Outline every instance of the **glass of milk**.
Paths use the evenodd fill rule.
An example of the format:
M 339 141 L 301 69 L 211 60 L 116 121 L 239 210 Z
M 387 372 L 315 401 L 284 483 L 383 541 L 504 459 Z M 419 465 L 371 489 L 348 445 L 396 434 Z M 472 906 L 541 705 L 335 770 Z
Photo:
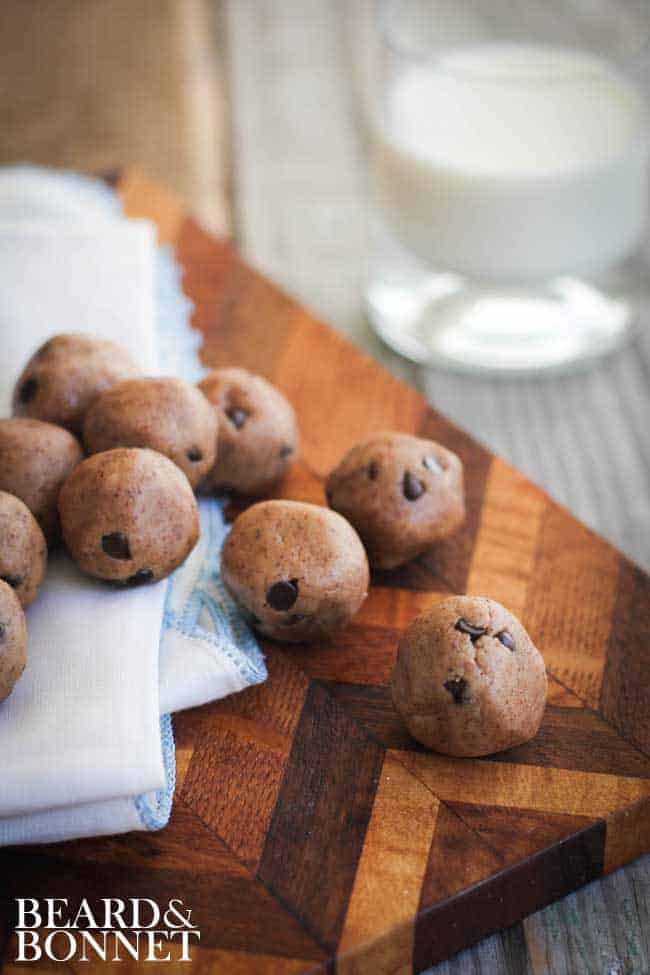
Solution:
M 388 345 L 414 361 L 464 370 L 511 375 L 574 368 L 616 348 L 632 334 L 650 282 L 644 256 L 648 202 L 649 127 L 644 94 L 649 73 L 645 47 L 650 39 L 650 3 L 616 0 L 380 0 L 377 6 L 380 46 L 375 88 L 380 97 L 374 119 L 374 181 L 373 250 L 367 294 L 370 321 Z

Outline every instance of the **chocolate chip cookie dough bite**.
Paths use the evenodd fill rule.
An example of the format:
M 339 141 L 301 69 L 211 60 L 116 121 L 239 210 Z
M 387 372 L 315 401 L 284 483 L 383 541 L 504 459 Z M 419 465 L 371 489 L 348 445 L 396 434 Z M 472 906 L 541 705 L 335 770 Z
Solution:
M 467 757 L 486 755 L 524 743 L 537 733 L 544 713 L 547 690 L 547 678 L 543 659 L 519 620 L 500 604 L 487 598 L 468 596 L 455 596 L 443 600 L 412 622 L 401 638 L 392 683 L 393 702 L 412 736 L 433 750 L 450 755 Z
M 199 533 L 198 513 L 195 498 L 187 478 L 175 464 L 163 455 L 148 449 L 119 448 L 91 456 L 81 463 L 64 484 L 59 497 L 59 507 L 64 541 L 70 553 L 82 571 L 101 580 L 133 586 L 157 581 L 164 578 L 183 562 L 196 544 Z
M 83 458 L 83 452 L 76 438 L 60 426 L 28 418 L 0 419 L 0 490 L 13 494 L 23 501 L 37 520 L 50 547 L 57 544 L 60 538 L 60 530 L 57 503 L 59 491 L 64 481 Z
M 344 626 L 357 612 L 367 595 L 369 572 L 365 551 L 355 530 L 338 514 L 320 506 L 295 501 L 273 500 L 254 504 L 237 518 L 222 550 L 221 569 L 224 582 L 247 619 L 259 632 L 269 637 L 288 642 L 300 642 L 330 635 Z
M 374 435 L 353 446 L 327 478 L 326 492 L 329 505 L 350 521 L 363 540 L 371 566 L 380 569 L 390 569 L 405 563 L 428 549 L 436 542 L 452 533 L 464 520 L 465 512 L 462 463 L 456 455 L 436 442 L 401 433 L 383 432 Z
M 40 347 L 30 359 L 17 382 L 13 398 L 13 412 L 15 416 L 26 416 L 61 425 L 77 435 L 81 433 L 85 413 L 93 400 L 102 392 L 121 380 L 140 375 L 142 370 L 123 347 L 113 342 L 89 335 L 71 333 L 57 335 Z
M 283 477 L 298 451 L 298 430 L 293 407 L 279 390 L 264 378 L 239 368 L 216 369 L 202 380 L 199 387 L 211 403 L 216 407 L 219 418 L 219 440 L 216 462 L 205 481 L 205 487 L 210 490 L 231 491 L 249 497 L 262 497 Z
M 23 609 L 15 592 L 8 584 L 0 580 L 0 702 L 6 699 L 11 693 L 24 670 L 26 664 L 27 650 L 27 631 Z
M 84 421 L 83 438 L 87 451 L 92 454 L 120 447 L 149 447 L 168 457 L 185 473 L 194 490 L 214 465 L 217 451 L 218 421 L 216 411 L 199 389 L 179 378 L 135 378 L 121 382 L 99 396 L 90 407 Z
M 14 590 L 23 608 L 33 603 L 44 577 L 47 558 L 47 546 L 43 533 L 31 512 L 21 500 L 13 495 L 0 490 L 0 579 Z

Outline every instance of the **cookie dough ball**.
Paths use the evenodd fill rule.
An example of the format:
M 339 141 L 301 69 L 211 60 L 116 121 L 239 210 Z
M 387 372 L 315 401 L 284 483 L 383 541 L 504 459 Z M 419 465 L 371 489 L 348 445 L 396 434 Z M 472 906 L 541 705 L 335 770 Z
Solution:
M 457 456 L 436 442 L 401 433 L 385 432 L 370 437 L 354 446 L 327 478 L 326 491 L 329 505 L 350 521 L 363 540 L 371 566 L 380 569 L 390 569 L 409 561 L 455 530 L 464 520 L 465 513 L 462 464 Z
M 443 600 L 413 622 L 402 636 L 392 683 L 393 702 L 412 736 L 435 751 L 456 756 L 482 756 L 521 744 L 537 734 L 543 716 L 547 690 L 547 678 L 543 659 L 519 620 L 497 602 L 483 597 L 457 596 Z
M 64 484 L 59 497 L 59 507 L 64 540 L 72 556 L 83 571 L 102 580 L 130 585 L 137 585 L 162 580 L 182 563 L 194 547 L 199 535 L 198 511 L 192 490 L 186 477 L 175 464 L 161 454 L 147 449 L 119 448 L 92 456 L 81 463 Z
M 216 462 L 205 483 L 206 488 L 216 490 L 231 490 L 246 496 L 260 496 L 269 491 L 282 477 L 298 452 L 298 433 L 294 410 L 282 393 L 264 378 L 239 368 L 226 368 L 216 370 L 202 380 L 199 386 L 207 398 L 217 409 L 219 417 L 219 442 Z
M 369 572 L 365 551 L 354 529 L 339 515 L 323 507 L 294 501 L 274 500 L 255 504 L 237 518 L 222 550 L 221 567 L 223 580 L 248 621 L 264 635 L 287 642 L 300 642 L 328 635 L 344 626 L 355 614 L 367 595 Z
M 24 608 L 32 603 L 44 578 L 47 556 L 47 548 L 45 538 L 41 529 L 27 506 L 19 498 L 0 490 L 0 579 L 12 588 Z
M 141 370 L 126 350 L 114 342 L 83 334 L 61 334 L 52 338 L 39 348 L 29 361 L 18 380 L 14 393 L 13 410 L 15 416 L 26 416 L 58 424 L 77 434 L 81 433 L 84 416 L 91 402 L 102 392 L 121 380 L 141 374 Z
M 216 458 L 218 421 L 216 411 L 199 389 L 177 378 L 144 378 L 129 380 L 119 383 L 98 397 L 87 412 L 83 430 L 83 439 L 88 452 L 92 454 L 120 447 L 149 447 L 168 457 L 185 473 L 194 489 L 213 466 Z
M 29 418 L 0 419 L 0 489 L 18 497 L 27 505 L 39 524 L 49 545 L 55 545 L 60 537 L 57 503 L 59 491 L 64 481 L 83 457 L 81 446 L 74 436 L 61 427 Z
M 9 696 L 24 670 L 26 663 L 27 633 L 24 613 L 18 597 L 12 588 L 4 582 L 0 581 L 0 702 Z

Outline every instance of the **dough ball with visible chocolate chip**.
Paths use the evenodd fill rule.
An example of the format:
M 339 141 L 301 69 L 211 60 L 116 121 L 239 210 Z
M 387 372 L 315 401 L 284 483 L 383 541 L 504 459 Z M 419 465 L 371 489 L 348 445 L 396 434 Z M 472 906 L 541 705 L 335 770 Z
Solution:
M 468 596 L 454 596 L 443 600 L 412 622 L 402 636 L 392 682 L 393 702 L 412 736 L 425 745 L 441 753 L 466 757 L 486 755 L 524 743 L 537 733 L 544 713 L 547 690 L 547 678 L 543 659 L 519 620 L 500 604 L 487 598 Z
M 216 458 L 218 421 L 216 411 L 199 389 L 183 380 L 175 378 L 141 378 L 120 382 L 99 396 L 87 411 L 82 436 L 88 452 L 92 454 L 120 447 L 149 447 L 168 457 L 185 473 L 194 489 L 213 466 Z
M 60 426 L 28 418 L 0 419 L 0 489 L 18 497 L 27 505 L 39 524 L 49 545 L 59 542 L 60 532 L 57 504 L 59 491 L 64 481 L 83 457 L 81 446 L 74 436 Z
M 61 425 L 77 435 L 81 433 L 85 414 L 92 401 L 102 392 L 121 380 L 139 375 L 142 371 L 126 350 L 116 343 L 88 335 L 70 333 L 57 335 L 40 347 L 28 362 L 16 384 L 13 400 L 14 416 L 26 416 Z
M 457 456 L 436 442 L 401 433 L 383 432 L 370 437 L 352 447 L 327 478 L 326 491 L 329 505 L 352 523 L 363 540 L 371 566 L 380 569 L 391 569 L 406 562 L 428 549 L 436 542 L 452 533 L 464 520 L 465 513 L 462 464 Z
M 25 618 L 22 606 L 14 590 L 4 582 L 0 581 L 0 702 L 8 697 L 22 674 L 26 665 L 27 633 Z
M 64 542 L 80 568 L 90 575 L 109 582 L 134 585 L 157 581 L 166 577 L 184 561 L 196 544 L 199 533 L 198 511 L 195 498 L 187 478 L 175 464 L 163 455 L 149 449 L 118 448 L 86 458 L 65 482 L 58 499 Z
M 296 458 L 298 449 L 298 432 L 295 414 L 291 405 L 281 392 L 264 378 L 239 368 L 224 368 L 215 370 L 202 380 L 199 387 L 208 399 L 217 409 L 219 416 L 219 440 L 216 463 L 206 479 L 205 487 L 215 490 L 231 490 L 244 496 L 260 496 L 266 493 L 282 478 L 291 462 Z
M 47 545 L 42 531 L 28 507 L 18 497 L 0 490 L 0 579 L 12 588 L 24 608 L 32 603 L 44 578 L 47 558 Z
M 223 580 L 249 622 L 264 635 L 287 642 L 300 642 L 328 635 L 344 626 L 355 614 L 367 595 L 369 572 L 365 551 L 357 534 L 345 519 L 324 507 L 295 501 L 273 500 L 254 504 L 237 518 L 222 550 L 221 567 Z

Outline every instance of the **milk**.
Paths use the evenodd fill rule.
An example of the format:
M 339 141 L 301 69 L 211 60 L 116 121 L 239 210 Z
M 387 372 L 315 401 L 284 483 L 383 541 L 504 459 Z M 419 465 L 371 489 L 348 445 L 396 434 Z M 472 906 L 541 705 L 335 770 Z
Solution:
M 638 90 L 604 59 L 572 49 L 538 45 L 488 43 L 450 49 L 434 60 L 421 61 L 404 68 L 388 86 L 378 140 L 376 177 L 379 203 L 390 228 L 401 243 L 432 266 L 492 281 L 530 281 L 558 275 L 594 275 L 635 250 L 643 234 L 647 208 L 648 160 L 644 107 Z

